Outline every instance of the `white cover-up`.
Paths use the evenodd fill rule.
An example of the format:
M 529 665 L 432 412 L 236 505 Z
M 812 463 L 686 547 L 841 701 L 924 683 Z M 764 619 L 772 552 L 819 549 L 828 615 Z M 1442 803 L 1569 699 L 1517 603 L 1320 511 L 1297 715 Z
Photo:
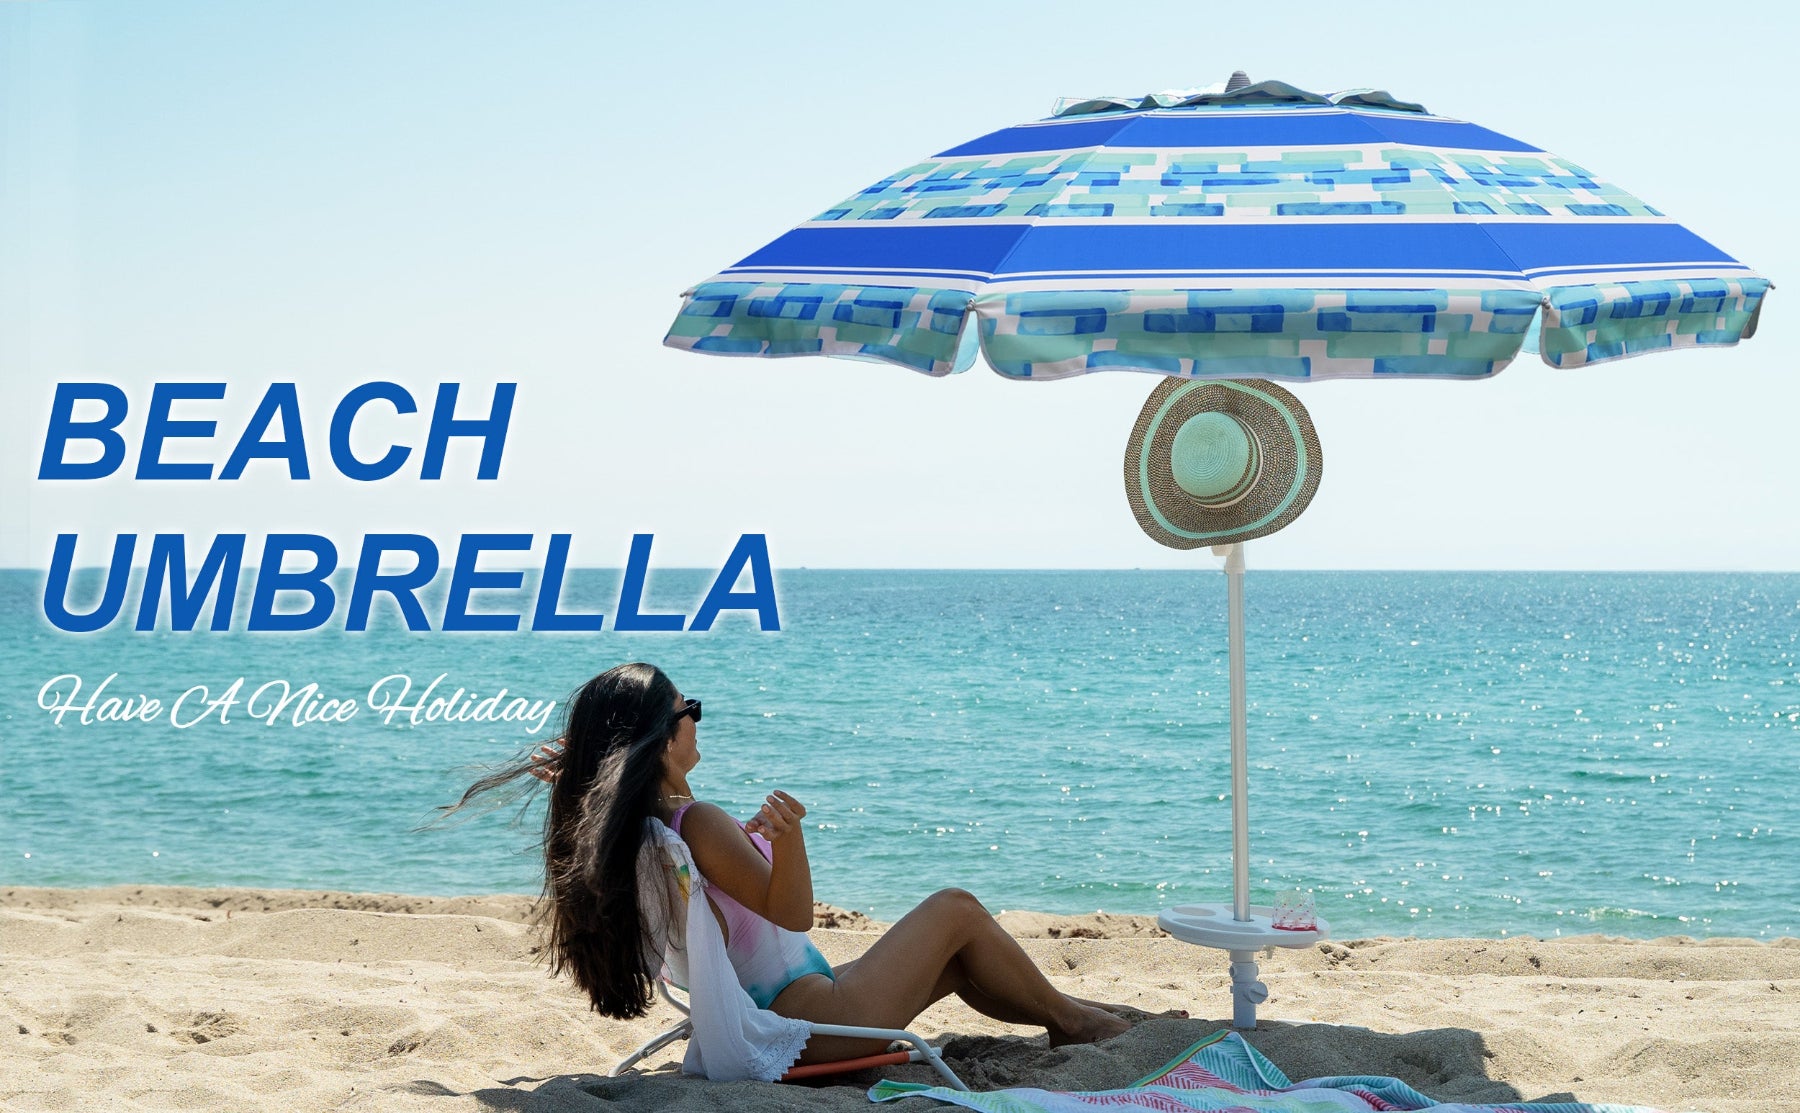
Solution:
M 645 956 L 649 967 L 660 966 L 664 977 L 688 991 L 692 1032 L 682 1070 L 717 1081 L 777 1080 L 798 1058 L 811 1033 L 810 1024 L 757 1008 L 740 983 L 727 955 L 725 938 L 704 896 L 706 885 L 684 840 L 654 816 L 648 822 L 638 861 L 638 895 L 647 931 Z M 667 913 L 670 909 L 677 911 L 673 923 Z

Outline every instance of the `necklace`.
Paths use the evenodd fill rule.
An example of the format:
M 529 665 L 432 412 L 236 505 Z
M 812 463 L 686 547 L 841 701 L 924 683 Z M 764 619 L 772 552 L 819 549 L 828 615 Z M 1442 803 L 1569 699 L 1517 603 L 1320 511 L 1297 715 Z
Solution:
M 690 795 L 670 794 L 662 794 L 661 798 L 668 800 L 687 800 L 691 801 L 696 798 Z

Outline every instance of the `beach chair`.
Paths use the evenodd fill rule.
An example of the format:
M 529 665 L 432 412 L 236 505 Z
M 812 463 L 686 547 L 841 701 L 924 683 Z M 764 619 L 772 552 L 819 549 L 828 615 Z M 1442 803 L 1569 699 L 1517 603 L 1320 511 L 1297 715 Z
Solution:
M 693 901 L 706 886 L 686 845 L 675 832 L 653 818 L 649 837 L 640 853 L 638 868 L 642 906 L 651 918 L 649 938 L 663 940 L 665 963 L 656 984 L 659 994 L 685 1016 L 681 1022 L 653 1038 L 622 1061 L 609 1073 L 616 1077 L 627 1072 L 652 1053 L 693 1035 L 692 1009 L 670 989 L 689 991 L 678 980 L 690 976 L 688 964 L 670 966 L 668 945 L 687 952 L 687 923 L 716 937 L 716 929 L 711 912 Z M 819 1035 L 879 1040 L 906 1048 L 834 1062 L 791 1067 L 779 1080 L 783 1082 L 909 1062 L 927 1062 L 948 1086 L 961 1091 L 969 1089 L 942 1060 L 940 1053 L 916 1033 L 903 1030 L 816 1023 L 785 1018 L 780 1021 L 796 1037 L 803 1027 L 808 1037 Z M 737 986 L 734 974 L 726 991 L 724 981 L 699 986 L 699 996 L 718 1005 L 721 993 L 740 998 L 744 1009 L 752 1004 Z M 726 967 L 723 943 L 714 938 L 715 968 Z M 667 903 L 654 897 L 659 891 L 668 897 Z M 700 945 L 698 952 L 703 956 L 708 948 Z
M 911 1062 L 927 1062 L 948 1087 L 963 1091 L 969 1089 L 943 1060 L 939 1051 L 920 1036 L 911 1031 L 815 1023 L 808 1022 L 812 1034 L 886 1040 L 892 1045 L 906 1044 L 906 1050 L 892 1049 L 888 1052 L 825 1063 L 798 1065 L 788 1070 L 779 1081 L 786 1082 Z M 685 1019 L 647 1042 L 618 1064 L 609 1074 L 614 1077 L 627 1073 L 644 1059 L 671 1044 L 687 1038 L 691 1032 L 691 1022 Z M 658 979 L 657 988 L 662 997 L 686 1017 L 688 1006 L 676 996 L 668 979 Z

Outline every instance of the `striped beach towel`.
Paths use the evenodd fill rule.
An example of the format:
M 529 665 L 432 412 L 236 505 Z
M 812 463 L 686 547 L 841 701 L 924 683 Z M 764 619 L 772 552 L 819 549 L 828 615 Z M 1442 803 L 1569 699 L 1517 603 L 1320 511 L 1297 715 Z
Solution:
M 1166 1066 L 1125 1088 L 1099 1092 L 1063 1092 L 1021 1087 L 989 1092 L 960 1092 L 939 1086 L 883 1081 L 869 1091 L 870 1101 L 881 1102 L 922 1096 L 988 1113 L 1083 1113 L 1094 1110 L 1152 1110 L 1165 1112 L 1226 1111 L 1233 1113 L 1371 1113 L 1430 1110 L 1434 1113 L 1658 1113 L 1645 1107 L 1573 1102 L 1478 1104 L 1437 1102 L 1395 1078 L 1376 1076 L 1331 1076 L 1294 1083 L 1236 1032 L 1220 1032 L 1194 1045 Z

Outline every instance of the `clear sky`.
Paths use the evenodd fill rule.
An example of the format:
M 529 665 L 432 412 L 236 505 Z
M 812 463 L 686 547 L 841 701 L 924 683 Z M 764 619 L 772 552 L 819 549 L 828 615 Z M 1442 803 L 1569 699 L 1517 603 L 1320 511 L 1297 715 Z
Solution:
M 947 382 L 850 360 L 716 360 L 660 347 L 682 290 L 886 173 L 978 134 L 1046 114 L 1057 96 L 1144 92 L 1221 81 L 1234 69 L 1320 91 L 1370 85 L 1566 155 L 1658 207 L 1784 286 L 1799 270 L 1792 7 L 1638 3 L 1626 19 L 1451 4 L 1107 5 L 1050 2 L 959 6 L 433 2 L 172 3 L 161 0 L 0 2 L 0 566 L 45 566 L 57 533 L 80 532 L 82 563 L 100 563 L 115 532 L 317 532 L 350 547 L 367 531 L 573 533 L 575 564 L 618 566 L 634 533 L 657 534 L 656 564 L 716 566 L 741 532 L 765 532 L 778 567 L 1190 567 L 1215 561 L 1158 547 L 1133 524 L 1120 479 L 1124 441 L 1154 379 L 1122 373 L 1044 384 L 1005 382 L 981 366 Z M 1298 385 L 1324 443 L 1325 477 L 1309 510 L 1286 531 L 1249 547 L 1252 568 L 1800 569 L 1797 279 L 1770 297 L 1758 337 L 1735 349 L 1675 353 L 1562 372 L 1525 357 L 1495 379 L 1476 383 L 1340 382 Z M 55 382 L 116 382 L 133 400 L 132 429 L 155 381 L 227 381 L 219 444 L 176 454 L 220 463 L 268 382 L 297 381 L 316 479 L 295 485 L 263 468 L 239 483 L 34 480 Z M 520 384 L 501 480 L 357 484 L 332 474 L 323 454 L 331 406 L 355 383 L 397 380 L 425 399 L 440 380 L 482 397 L 500 380 Z M 472 474 L 473 453 L 451 455 L 452 474 Z

